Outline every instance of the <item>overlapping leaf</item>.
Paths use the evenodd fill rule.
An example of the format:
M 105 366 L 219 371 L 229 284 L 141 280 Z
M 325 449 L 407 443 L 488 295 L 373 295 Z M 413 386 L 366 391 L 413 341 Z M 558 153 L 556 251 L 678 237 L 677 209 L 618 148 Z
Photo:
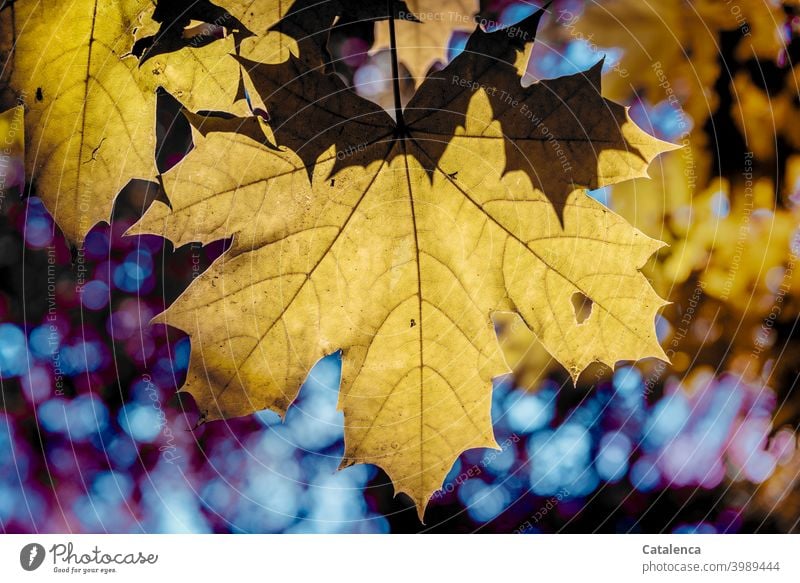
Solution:
M 238 74 L 238 64 L 227 56 L 231 48 L 219 43 L 156 56 L 140 69 L 136 57 L 131 54 L 135 31 L 148 29 L 153 6 L 149 0 L 122 0 L 114 3 L 97 0 L 57 0 L 47 3 L 28 0 L 19 0 L 0 11 L 0 26 L 3 30 L 2 51 L 9 59 L 4 63 L 4 81 L 26 108 L 26 165 L 30 181 L 68 238 L 77 243 L 94 224 L 109 217 L 114 196 L 131 178 L 150 178 L 156 174 L 153 158 L 155 143 L 155 89 L 164 85 L 190 107 L 211 109 L 230 108 L 237 96 L 237 85 L 226 80 Z
M 400 14 L 396 26 L 396 38 L 395 47 L 402 56 L 402 61 L 416 81 L 420 83 L 435 62 L 446 62 L 448 44 L 453 33 L 457 31 L 471 32 L 475 25 L 475 15 L 479 8 L 477 0 L 409 0 L 407 4 L 410 12 Z M 388 23 L 383 22 L 376 25 L 374 51 L 389 49 L 391 40 Z
M 153 18 L 160 23 L 159 32 L 141 40 L 140 51 L 143 57 L 174 51 L 185 46 L 197 46 L 215 41 L 215 35 L 230 31 L 239 53 L 244 57 L 262 62 L 275 63 L 285 61 L 290 53 L 303 59 L 311 66 L 328 65 L 330 57 L 326 47 L 331 28 L 342 23 L 369 21 L 379 22 L 387 20 L 390 12 L 397 18 L 415 19 L 403 0 L 297 0 L 291 1 L 265 0 L 160 0 Z
M 493 331 L 492 313 L 516 310 L 551 354 L 575 377 L 589 364 L 664 355 L 656 339 L 653 320 L 663 302 L 638 270 L 660 245 L 585 195 L 582 190 L 642 175 L 653 156 L 672 147 L 638 130 L 624 109 L 599 97 L 599 69 L 523 89 L 520 78 L 539 18 L 537 14 L 507 30 L 490 33 L 475 29 L 465 51 L 440 73 L 429 76 L 396 123 L 385 111 L 355 95 L 339 80 L 293 56 L 279 66 L 239 59 L 270 113 L 269 127 L 257 118 L 187 115 L 195 129 L 195 151 L 162 178 L 172 206 L 153 205 L 136 230 L 163 234 L 178 244 L 233 236 L 232 246 L 161 318 L 192 334 L 192 355 L 185 389 L 193 395 L 207 420 L 242 415 L 267 407 L 284 415 L 309 370 L 325 353 L 344 351 L 340 405 L 346 420 L 344 465 L 357 462 L 377 463 L 414 502 L 421 513 L 458 455 L 468 448 L 495 446 L 490 417 L 491 379 L 508 371 Z M 588 309 L 578 314 L 574 306 L 582 301 Z

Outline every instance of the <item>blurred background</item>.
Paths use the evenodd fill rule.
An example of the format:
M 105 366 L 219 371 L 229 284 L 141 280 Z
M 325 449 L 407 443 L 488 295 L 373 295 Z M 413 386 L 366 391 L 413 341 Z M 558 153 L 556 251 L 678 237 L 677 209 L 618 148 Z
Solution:
M 21 115 L 12 102 L 1 104 L 0 133 L 12 147 L 3 159 L 0 197 L 0 526 L 3 532 L 308 532 L 337 533 L 436 532 L 711 532 L 800 532 L 800 453 L 798 449 L 800 350 L 800 264 L 800 92 L 793 64 L 800 56 L 800 3 L 793 0 L 554 0 L 543 22 L 528 70 L 529 82 L 583 71 L 604 57 L 603 95 L 628 106 L 637 123 L 656 136 L 685 146 L 656 160 L 647 179 L 589 193 L 647 234 L 669 243 L 644 269 L 658 292 L 672 302 L 657 319 L 658 334 L 672 364 L 652 360 L 586 370 L 574 388 L 566 372 L 519 327 L 497 325 L 516 373 L 495 383 L 492 413 L 499 450 L 474 450 L 463 454 L 429 505 L 423 525 L 406 496 L 397 496 L 383 471 L 363 464 L 336 472 L 343 449 L 343 419 L 336 407 L 340 370 L 339 355 L 330 355 L 315 366 L 283 424 L 272 412 L 201 425 L 191 397 L 179 394 L 191 347 L 184 333 L 148 323 L 225 249 L 226 242 L 177 248 L 157 236 L 122 236 L 159 192 L 156 184 L 134 180 L 118 197 L 111 223 L 94 226 L 82 249 L 70 249 L 39 199 L 27 193 L 21 150 Z M 384 26 L 342 19 L 331 34 L 330 47 L 335 69 L 360 95 L 390 107 L 391 75 Z M 473 15 L 487 28 L 515 23 L 538 7 L 537 2 L 447 0 L 442 2 L 407 2 L 412 10 Z M 432 67 L 440 67 L 462 50 L 472 25 L 469 19 L 449 18 L 449 26 L 434 25 L 444 45 Z M 407 100 L 431 62 L 400 53 L 403 96 Z M 224 36 L 228 30 L 201 24 L 204 35 Z

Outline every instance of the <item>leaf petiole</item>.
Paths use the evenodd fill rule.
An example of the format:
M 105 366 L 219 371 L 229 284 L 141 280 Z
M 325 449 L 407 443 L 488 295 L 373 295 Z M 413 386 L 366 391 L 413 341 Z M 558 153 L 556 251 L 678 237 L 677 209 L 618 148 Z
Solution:
M 405 129 L 405 125 L 403 117 L 399 83 L 399 69 L 397 55 L 396 33 L 395 29 L 393 0 L 387 0 L 387 7 L 389 19 L 390 43 L 391 64 L 392 72 L 392 83 L 394 98 L 394 103 L 395 119 L 398 130 L 398 135 L 402 135 Z

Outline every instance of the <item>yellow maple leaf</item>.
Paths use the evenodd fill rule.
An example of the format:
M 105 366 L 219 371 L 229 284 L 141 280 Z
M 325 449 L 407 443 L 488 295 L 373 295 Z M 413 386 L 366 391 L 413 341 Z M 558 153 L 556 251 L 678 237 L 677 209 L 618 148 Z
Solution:
M 237 85 L 215 81 L 239 74 L 237 62 L 227 56 L 233 46 L 218 42 L 195 50 L 189 47 L 171 54 L 159 55 L 140 69 L 136 57 L 130 53 L 137 29 L 146 30 L 153 5 L 149 0 L 122 0 L 114 3 L 97 0 L 57 0 L 51 3 L 15 2 L 0 12 L 0 26 L 4 30 L 3 53 L 11 57 L 4 70 L 8 72 L 8 83 L 16 97 L 24 102 L 26 111 L 26 165 L 31 183 L 69 240 L 78 243 L 95 223 L 109 218 L 114 196 L 130 179 L 155 177 L 155 88 L 162 85 L 196 108 L 230 109 L 236 98 Z
M 475 25 L 475 15 L 479 8 L 477 0 L 408 0 L 407 4 L 410 12 L 404 15 L 396 22 L 396 38 L 395 47 L 402 55 L 402 62 L 408 69 L 414 79 L 420 83 L 435 62 L 445 62 L 449 40 L 454 31 L 471 32 Z M 390 48 L 389 23 L 381 22 L 376 24 L 374 51 L 378 52 Z
M 266 407 L 285 415 L 310 369 L 324 355 L 343 350 L 340 406 L 346 416 L 344 464 L 377 463 L 392 477 L 397 491 L 409 493 L 422 517 L 427 502 L 461 452 L 474 447 L 496 447 L 490 417 L 491 379 L 509 371 L 496 338 L 492 313 L 516 311 L 546 348 L 575 377 L 591 363 L 665 356 L 655 336 L 654 317 L 664 304 L 638 269 L 661 245 L 585 195 L 583 189 L 643 176 L 652 157 L 673 147 L 642 132 L 629 118 L 625 109 L 600 97 L 599 66 L 585 73 L 523 88 L 522 75 L 539 18 L 539 13 L 509 29 L 488 33 L 476 28 L 465 51 L 444 70 L 429 76 L 395 122 L 383 109 L 351 92 L 336 75 L 325 75 L 294 56 L 278 66 L 239 59 L 270 112 L 269 127 L 259 119 L 186 114 L 195 129 L 195 150 L 162 178 L 172 206 L 153 205 L 133 232 L 162 234 L 178 244 L 232 237 L 231 247 L 159 319 L 190 333 L 193 345 L 186 385 L 206 420 L 245 415 Z M 576 312 L 576 296 L 590 307 L 583 313 Z
M 405 19 L 411 12 L 405 1 L 393 0 L 389 3 L 383 0 L 299 0 L 284 2 L 277 0 L 218 0 L 217 4 L 231 16 L 235 22 L 243 25 L 246 34 L 240 35 L 238 51 L 242 57 L 264 63 L 276 63 L 285 61 L 290 54 L 300 57 L 309 65 L 313 67 L 329 64 L 330 56 L 326 50 L 330 30 L 341 21 L 386 21 L 389 7 L 397 18 Z

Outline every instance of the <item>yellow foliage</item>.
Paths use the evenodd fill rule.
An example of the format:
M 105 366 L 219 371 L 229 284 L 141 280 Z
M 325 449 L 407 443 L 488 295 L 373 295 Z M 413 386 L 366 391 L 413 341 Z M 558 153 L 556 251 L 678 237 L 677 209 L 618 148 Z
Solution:
M 655 337 L 654 317 L 664 303 L 639 270 L 660 245 L 584 194 L 583 190 L 644 176 L 652 158 L 674 147 L 647 135 L 631 121 L 625 109 L 599 96 L 599 69 L 525 88 L 520 84 L 538 15 L 519 24 L 528 35 L 524 41 L 503 33 L 474 32 L 467 50 L 445 69 L 426 78 L 396 124 L 384 110 L 350 92 L 336 76 L 324 75 L 293 56 L 279 66 L 239 59 L 270 113 L 269 127 L 254 118 L 187 115 L 195 129 L 195 149 L 162 179 L 172 206 L 154 204 L 134 231 L 162 234 L 177 244 L 233 237 L 232 246 L 160 318 L 192 335 L 193 348 L 185 389 L 194 396 L 206 420 L 249 414 L 265 407 L 284 415 L 312 366 L 326 353 L 344 351 L 340 407 L 345 413 L 345 464 L 378 463 L 414 501 L 420 514 L 458 456 L 467 448 L 495 446 L 490 417 L 491 379 L 509 371 L 495 336 L 493 313 L 516 311 L 550 354 L 575 378 L 592 363 L 665 356 Z

